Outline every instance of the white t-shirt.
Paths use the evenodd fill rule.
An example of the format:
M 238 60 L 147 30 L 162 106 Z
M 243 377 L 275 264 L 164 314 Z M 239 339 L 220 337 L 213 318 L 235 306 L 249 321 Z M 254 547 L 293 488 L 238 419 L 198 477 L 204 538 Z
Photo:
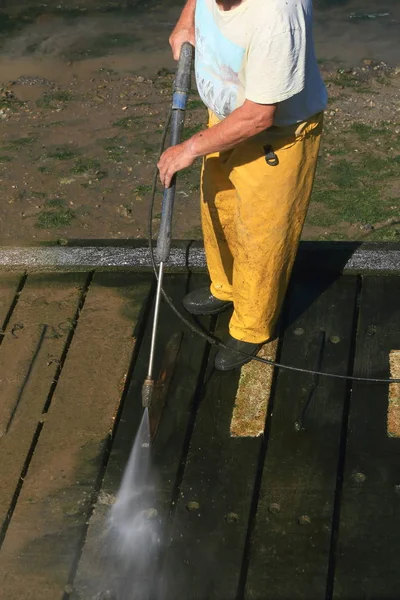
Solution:
M 262 104 L 278 104 L 274 124 L 278 126 L 291 125 L 305 120 L 323 110 L 327 102 L 327 92 L 321 77 L 315 55 L 312 33 L 312 0 L 245 0 L 238 6 L 228 11 L 223 11 L 214 0 L 197 0 L 195 17 L 196 43 L 195 71 L 198 90 L 203 102 L 221 119 L 227 116 L 247 99 Z

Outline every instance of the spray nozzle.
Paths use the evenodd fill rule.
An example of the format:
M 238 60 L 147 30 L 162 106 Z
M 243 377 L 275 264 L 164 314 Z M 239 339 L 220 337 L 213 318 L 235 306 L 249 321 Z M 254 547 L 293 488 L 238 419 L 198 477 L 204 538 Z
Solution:
M 151 401 L 154 388 L 154 380 L 148 377 L 147 377 L 143 384 L 142 389 L 142 406 L 145 408 L 149 408 L 151 404 Z

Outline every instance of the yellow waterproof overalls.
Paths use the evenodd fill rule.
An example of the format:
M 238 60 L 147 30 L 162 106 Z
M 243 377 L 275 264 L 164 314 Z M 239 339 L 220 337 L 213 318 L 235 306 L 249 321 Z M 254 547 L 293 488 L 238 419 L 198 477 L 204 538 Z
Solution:
M 208 155 L 204 158 L 201 179 L 201 214 L 206 257 L 211 280 L 211 293 L 219 299 L 233 301 L 234 312 L 230 322 L 230 333 L 234 338 L 248 342 L 261 343 L 272 337 L 290 277 L 307 211 L 314 181 L 323 122 L 322 112 L 304 122 L 286 127 L 273 127 L 238 145 L 232 150 Z M 209 128 L 219 122 L 218 118 L 210 111 L 209 116 Z M 271 151 L 277 156 L 277 164 L 272 166 L 273 160 L 266 161 L 266 155 L 271 155 Z

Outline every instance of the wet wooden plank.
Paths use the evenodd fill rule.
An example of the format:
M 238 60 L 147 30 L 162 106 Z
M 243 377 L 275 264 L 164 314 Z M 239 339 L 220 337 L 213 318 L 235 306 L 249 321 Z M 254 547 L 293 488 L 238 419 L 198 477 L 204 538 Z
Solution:
M 109 510 L 114 501 L 123 475 L 142 415 L 141 400 L 141 387 L 147 373 L 151 330 L 149 325 L 137 360 L 128 394 L 95 510 L 92 516 L 75 583 L 73 598 L 92 598 L 108 588 L 116 593 L 118 598 L 124 598 L 123 586 L 131 585 L 129 598 L 141 598 L 140 593 L 148 594 L 158 575 L 158 553 L 146 548 L 150 552 L 145 568 L 138 572 L 137 565 L 128 563 L 129 574 L 120 560 L 115 562 L 115 553 L 105 535 Z M 201 376 L 206 344 L 183 325 L 163 301 L 161 307 L 156 349 L 155 378 L 159 380 L 166 376 L 162 366 L 170 362 L 164 357 L 171 342 L 182 335 L 178 354 L 173 354 L 172 359 L 176 363 L 170 365 L 169 384 L 161 393 L 165 402 L 153 448 L 153 463 L 156 476 L 151 482 L 154 488 L 151 507 L 156 507 L 162 524 L 161 535 L 164 546 L 169 512 L 174 495 L 191 419 L 198 384 Z M 188 284 L 187 277 L 167 275 L 164 284 L 165 289 L 179 308 Z M 195 276 L 190 283 L 190 289 L 206 285 L 205 276 Z
M 281 370 L 277 379 L 271 425 L 251 547 L 245 598 L 261 600 L 324 600 L 329 561 L 330 541 L 343 413 L 346 396 L 346 382 L 325 378 L 313 379 L 310 375 Z M 285 333 L 281 358 L 281 363 L 347 375 L 349 363 L 357 284 L 356 278 L 343 277 L 332 284 L 321 279 L 301 280 L 294 286 L 289 305 L 291 323 Z M 300 304 L 306 309 L 293 321 L 293 311 L 297 311 Z
M 0 272 L 0 327 L 2 327 L 7 317 L 14 300 L 18 287 L 22 277 L 22 274 L 5 272 Z M 0 330 L 0 335 L 2 333 Z
M 174 331 L 180 331 L 184 334 L 179 359 L 171 386 L 166 397 L 165 411 L 162 417 L 156 439 L 154 443 L 154 463 L 159 479 L 159 486 L 157 496 L 157 503 L 162 515 L 167 515 L 176 490 L 178 471 L 181 466 L 181 461 L 186 459 L 185 453 L 189 449 L 184 446 L 191 441 L 186 436 L 191 434 L 191 419 L 195 417 L 197 405 L 201 391 L 206 369 L 209 347 L 206 342 L 177 320 L 176 316 L 171 316 L 171 311 L 168 306 L 170 325 Z M 196 275 L 189 280 L 186 293 L 209 284 L 209 278 L 204 275 Z M 210 318 L 198 318 L 196 323 L 207 331 L 210 327 Z M 182 286 L 175 296 L 177 300 L 182 300 Z M 188 316 L 183 308 L 183 315 Z
M 394 600 L 399 597 L 400 577 L 398 562 L 400 551 L 400 468 L 400 439 L 389 438 L 387 430 L 388 385 L 383 384 L 354 383 L 351 400 L 340 518 L 333 597 L 337 599 L 357 598 Z M 355 363 L 355 373 L 362 376 L 387 378 L 389 374 L 389 355 L 392 350 L 398 348 L 400 336 L 400 279 L 396 277 L 367 277 L 363 280 Z
M 13 497 L 21 481 L 26 460 L 45 408 L 55 378 L 59 370 L 65 348 L 74 320 L 87 276 L 83 273 L 66 273 L 58 275 L 36 274 L 29 276 L 14 311 L 0 350 L 0 385 L 1 389 L 0 422 L 0 454 L 2 458 L 0 502 L 0 524 L 3 538 L 13 507 Z
M 68 355 L 15 509 L 0 555 L 0 585 L 4 596 L 10 599 L 40 600 L 56 600 L 62 598 L 77 556 L 110 436 L 138 330 L 138 322 L 149 295 L 151 280 L 149 276 L 121 273 L 100 273 L 95 276 L 88 293 Z
M 235 598 L 239 580 L 244 546 L 261 441 L 259 437 L 232 437 L 230 428 L 240 374 L 240 370 L 226 373 L 216 372 L 213 367 L 213 353 L 210 358 L 206 389 L 199 406 L 188 457 L 177 503 L 172 532 L 172 540 L 168 550 L 163 572 L 164 587 L 162 591 L 165 599 L 179 598 L 218 599 Z M 230 313 L 225 313 L 218 319 L 217 336 L 226 336 Z

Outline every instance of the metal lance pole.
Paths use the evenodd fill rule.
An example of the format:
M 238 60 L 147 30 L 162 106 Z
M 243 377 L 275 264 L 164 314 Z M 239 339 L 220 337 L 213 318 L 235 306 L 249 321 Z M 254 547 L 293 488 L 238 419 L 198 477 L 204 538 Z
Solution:
M 171 238 L 172 218 L 176 187 L 176 175 L 174 175 L 170 187 L 166 188 L 163 195 L 161 221 L 157 242 L 156 256 L 159 262 L 158 282 L 156 295 L 148 373 L 142 388 L 142 405 L 147 409 L 150 405 L 155 383 L 153 375 L 154 359 L 162 285 L 164 270 L 164 265 L 170 255 Z M 186 105 L 191 83 L 191 72 L 194 47 L 187 42 L 182 45 L 173 91 L 170 147 L 180 143 L 183 129 Z

